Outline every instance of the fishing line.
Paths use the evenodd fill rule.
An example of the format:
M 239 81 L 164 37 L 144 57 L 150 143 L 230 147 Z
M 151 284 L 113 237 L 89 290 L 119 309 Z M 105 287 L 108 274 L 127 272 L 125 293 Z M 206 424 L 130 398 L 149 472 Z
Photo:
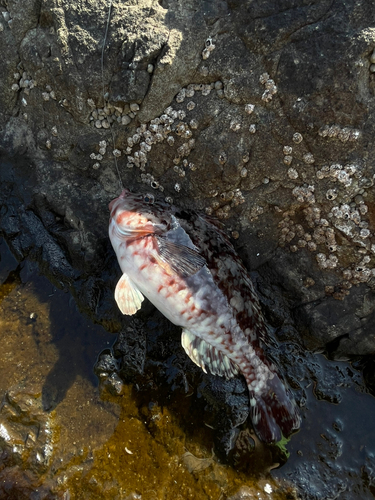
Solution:
M 113 0 L 109 0 L 109 6 L 106 27 L 105 34 L 102 48 L 101 57 L 101 68 L 102 84 L 103 104 L 104 106 L 106 101 L 105 97 L 104 76 L 104 51 L 108 33 L 110 19 L 111 15 L 112 5 Z M 114 155 L 115 166 L 117 171 L 120 187 L 122 191 L 124 188 L 121 177 L 116 156 Z M 113 150 L 115 150 L 115 138 L 113 130 L 111 125 L 111 134 L 112 138 Z

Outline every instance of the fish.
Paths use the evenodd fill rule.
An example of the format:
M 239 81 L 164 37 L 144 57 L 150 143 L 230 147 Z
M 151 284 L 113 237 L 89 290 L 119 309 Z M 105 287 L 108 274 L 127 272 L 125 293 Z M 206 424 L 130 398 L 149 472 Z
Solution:
M 182 328 L 181 340 L 182 346 L 190 359 L 204 371 L 229 379 L 241 375 L 245 378 L 249 392 L 250 416 L 255 433 L 264 443 L 275 443 L 299 430 L 301 420 L 296 403 L 277 366 L 265 353 L 265 348 L 270 342 L 270 337 L 252 281 L 219 221 L 212 217 L 194 210 L 183 210 L 157 199 L 151 194 L 133 193 L 125 188 L 110 204 L 109 236 L 123 274 L 117 284 L 114 296 L 120 311 L 125 315 L 134 315 L 141 307 L 145 296 L 168 320 Z

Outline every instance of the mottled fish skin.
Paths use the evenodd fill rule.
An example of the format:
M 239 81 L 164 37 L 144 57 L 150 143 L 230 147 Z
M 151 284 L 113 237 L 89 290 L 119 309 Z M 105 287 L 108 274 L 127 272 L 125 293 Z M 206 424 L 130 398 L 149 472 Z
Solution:
M 275 365 L 265 355 L 261 346 L 269 342 L 268 333 L 251 279 L 217 220 L 195 212 L 181 211 L 162 202 L 155 202 L 152 195 L 133 194 L 126 190 L 108 205 L 111 212 L 109 235 L 123 274 L 116 288 L 115 297 L 123 314 L 133 314 L 140 308 L 144 295 L 173 323 L 182 327 L 182 344 L 189 357 L 206 372 L 230 378 L 240 373 L 245 377 L 249 390 L 251 415 L 253 426 L 259 438 L 266 442 L 276 442 L 298 429 L 300 425 L 299 413 L 289 390 L 285 385 Z

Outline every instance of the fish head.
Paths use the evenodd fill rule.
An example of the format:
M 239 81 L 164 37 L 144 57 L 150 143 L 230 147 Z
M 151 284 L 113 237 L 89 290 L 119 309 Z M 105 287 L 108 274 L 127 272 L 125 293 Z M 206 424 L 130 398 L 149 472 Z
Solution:
M 110 217 L 110 222 L 117 237 L 122 238 L 143 236 L 151 234 L 160 235 L 170 230 L 173 225 L 173 217 L 170 205 L 160 201 L 155 200 L 154 195 L 150 194 L 133 193 L 125 188 L 120 195 L 109 203 Z

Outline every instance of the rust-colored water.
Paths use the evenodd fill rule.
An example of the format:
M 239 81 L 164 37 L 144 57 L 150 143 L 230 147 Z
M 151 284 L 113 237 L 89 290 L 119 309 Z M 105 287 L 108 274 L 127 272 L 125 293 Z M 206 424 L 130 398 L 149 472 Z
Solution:
M 48 498 L 117 500 L 138 498 L 144 500 L 192 499 L 295 498 L 292 488 L 269 477 L 261 479 L 252 478 L 219 463 L 201 439 L 186 435 L 179 426 L 175 414 L 166 407 L 136 403 L 131 385 L 124 385 L 118 395 L 112 396 L 105 392 L 101 393 L 93 370 L 98 354 L 113 343 L 114 337 L 79 313 L 70 295 L 57 289 L 37 273 L 29 272 L 27 283 L 22 283 L 17 273 L 9 274 L 17 265 L 9 256 L 4 241 L 1 242 L 3 265 L 8 257 L 7 270 L 9 277 L 0 288 L 0 445 L 0 498 L 11 500 Z

